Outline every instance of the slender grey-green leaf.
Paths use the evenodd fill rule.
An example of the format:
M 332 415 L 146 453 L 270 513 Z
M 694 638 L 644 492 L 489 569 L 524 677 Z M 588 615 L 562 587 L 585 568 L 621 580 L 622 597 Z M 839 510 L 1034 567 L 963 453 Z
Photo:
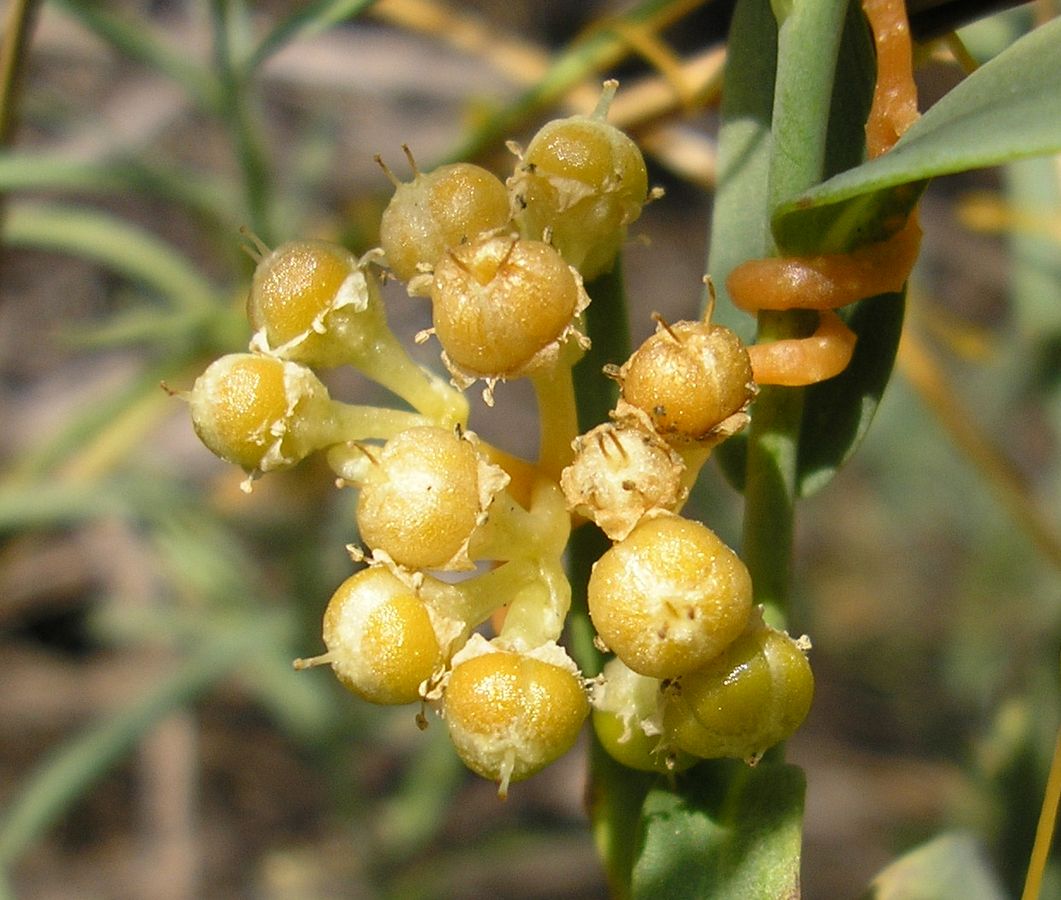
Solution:
M 296 39 L 312 37 L 342 22 L 357 16 L 374 4 L 375 0 L 316 0 L 299 7 L 273 28 L 252 53 L 245 67 L 248 72 L 258 67 L 286 44 Z
M 1026 35 L 965 79 L 916 121 L 889 152 L 830 179 L 786 203 L 775 216 L 774 229 L 780 243 L 792 245 L 801 233 L 825 234 L 827 221 L 842 216 L 850 220 L 846 230 L 857 228 L 859 221 L 879 217 L 879 200 L 868 195 L 906 185 L 918 185 L 932 177 L 990 166 L 1061 150 L 1061 19 L 1056 19 Z M 863 205 L 867 212 L 853 215 L 843 205 L 849 202 Z
M 67 253 L 98 263 L 127 278 L 150 288 L 169 300 L 176 307 L 204 314 L 213 312 L 215 292 L 213 287 L 184 256 L 172 247 L 142 229 L 104 212 L 84 207 L 24 203 L 11 205 L 8 210 L 3 236 L 6 244 Z
M 95 781 L 134 747 L 151 728 L 168 714 L 189 702 L 235 667 L 266 638 L 264 633 L 274 624 L 268 619 L 260 619 L 254 625 L 208 640 L 172 674 L 155 685 L 138 701 L 124 708 L 60 747 L 53 755 L 42 762 L 0 817 L 0 867 L 9 866 Z
M 908 853 L 891 864 L 874 878 L 863 900 L 952 900 L 957 897 L 966 900 L 1004 900 L 1006 894 L 989 865 L 984 850 L 971 835 L 960 833 L 948 833 L 940 836 Z

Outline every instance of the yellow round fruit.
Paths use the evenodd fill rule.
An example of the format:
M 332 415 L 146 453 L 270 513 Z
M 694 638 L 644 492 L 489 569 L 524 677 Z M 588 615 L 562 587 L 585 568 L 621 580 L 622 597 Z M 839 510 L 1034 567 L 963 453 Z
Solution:
M 594 564 L 588 587 L 588 604 L 592 622 L 603 642 L 633 671 L 656 678 L 674 678 L 700 668 L 724 650 L 744 630 L 752 610 L 752 586 L 748 571 L 742 560 L 705 525 L 673 515 L 662 515 L 642 521 L 625 539 L 617 543 Z

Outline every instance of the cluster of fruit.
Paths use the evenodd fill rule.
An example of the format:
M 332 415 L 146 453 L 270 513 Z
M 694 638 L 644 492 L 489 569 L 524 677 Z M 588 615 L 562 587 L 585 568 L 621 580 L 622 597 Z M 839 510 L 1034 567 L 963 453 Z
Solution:
M 749 574 L 738 556 L 707 528 L 678 514 L 711 447 L 744 425 L 755 388 L 748 353 L 732 333 L 708 321 L 664 324 L 620 367 L 609 367 L 623 394 L 611 421 L 579 436 L 571 371 L 588 344 L 580 320 L 590 300 L 582 284 L 610 270 L 631 224 L 651 196 L 644 161 L 634 142 L 604 120 L 616 83 L 608 82 L 595 114 L 551 121 L 532 139 L 506 183 L 478 166 L 457 163 L 422 174 L 407 151 L 414 177 L 397 187 L 381 221 L 381 248 L 360 258 L 325 242 L 301 241 L 261 252 L 247 307 L 254 333 L 249 352 L 224 356 L 209 367 L 188 395 L 195 429 L 210 450 L 256 477 L 323 450 L 340 483 L 358 488 L 356 560 L 366 564 L 336 590 L 324 613 L 324 654 L 295 665 L 329 664 L 345 687 L 372 703 L 421 703 L 440 712 L 459 755 L 472 770 L 499 783 L 501 793 L 570 750 L 593 705 L 600 738 L 617 759 L 644 768 L 670 769 L 692 757 L 733 756 L 752 760 L 795 729 L 808 711 L 812 682 L 803 644 L 767 627 L 753 607 Z M 559 642 L 572 599 L 562 560 L 573 524 L 590 518 L 616 543 L 594 566 L 588 597 L 593 626 L 615 658 L 596 679 L 586 679 Z M 516 459 L 467 430 L 469 407 L 462 391 L 481 378 L 488 406 L 498 380 L 528 377 L 538 396 L 541 436 L 538 462 Z M 378 283 L 384 268 L 414 295 L 430 297 L 434 326 L 417 339 L 438 338 L 450 382 L 417 366 L 387 326 Z M 408 403 L 411 411 L 352 405 L 333 400 L 313 370 L 351 364 Z M 494 637 L 481 633 L 491 619 Z

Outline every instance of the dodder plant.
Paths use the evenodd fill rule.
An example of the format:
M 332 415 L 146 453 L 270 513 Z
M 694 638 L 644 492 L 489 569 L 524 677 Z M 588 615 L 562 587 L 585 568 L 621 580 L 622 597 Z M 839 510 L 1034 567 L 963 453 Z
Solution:
M 444 728 L 464 762 L 502 791 L 564 754 L 592 714 L 590 815 L 616 895 L 793 897 L 798 887 L 803 778 L 779 746 L 807 713 L 813 694 L 807 641 L 787 608 L 793 505 L 831 477 L 863 434 L 890 373 L 903 315 L 902 290 L 918 250 L 917 204 L 927 178 L 1059 148 L 1061 44 L 1056 24 L 1031 35 L 965 82 L 916 123 L 904 9 L 896 2 L 738 2 L 729 44 L 721 132 L 721 170 L 708 272 L 719 296 L 682 322 L 657 317 L 657 332 L 632 353 L 621 345 L 624 313 L 618 254 L 650 193 L 648 176 L 636 144 L 607 122 L 614 85 L 607 85 L 597 111 L 548 124 L 523 150 L 507 182 L 479 166 L 458 163 L 422 172 L 407 150 L 411 174 L 405 183 L 388 170 L 396 194 L 380 225 L 382 249 L 360 257 L 326 241 L 287 241 L 271 249 L 254 239 L 258 262 L 246 311 L 254 337 L 242 350 L 213 361 L 187 394 L 197 432 L 213 451 L 258 478 L 320 452 L 335 477 L 357 491 L 359 546 L 350 548 L 359 566 L 324 603 L 324 652 L 299 665 L 329 665 L 343 685 L 372 704 L 412 704 L 424 724 L 443 716 Z M 265 162 L 245 103 L 254 70 L 279 44 L 350 7 L 311 3 L 241 58 L 240 42 L 231 39 L 239 3 L 213 3 L 217 72 L 208 77 L 116 18 L 73 0 L 64 3 L 98 32 L 173 75 L 231 130 L 244 172 L 245 209 L 239 213 L 270 243 L 276 232 Z M 179 353 L 177 371 L 204 347 L 214 356 L 233 344 L 214 300 L 224 292 L 113 220 L 13 209 L 9 241 L 48 244 L 92 256 L 179 299 L 171 316 L 124 323 L 161 343 L 158 322 L 189 345 Z M 190 676 L 161 684 L 157 697 L 110 728 L 91 733 L 40 775 L 0 826 L 0 864 L 9 863 L 68 797 L 161 714 L 197 694 L 245 657 L 262 660 L 272 622 L 222 616 L 230 641 L 204 639 Z M 540 454 L 519 460 L 468 431 L 469 405 L 462 392 L 478 380 L 489 405 L 496 382 L 529 378 L 540 399 Z M 380 278 L 397 278 L 429 303 L 447 377 L 420 369 L 389 330 Z M 746 499 L 745 534 L 736 549 L 682 511 L 700 469 L 712 453 Z M 353 365 L 400 398 L 402 409 L 348 404 L 331 397 L 317 373 Z M 653 34 L 680 4 L 646 0 L 614 32 Z M 537 110 L 571 71 L 566 57 L 516 111 Z M 574 48 L 586 71 L 615 38 L 607 28 Z M 223 199 L 170 183 L 173 196 L 233 215 Z M 83 750 L 88 762 L 71 778 L 68 763 Z M 478 145 L 503 137 L 489 121 Z M 278 681 L 255 680 L 261 697 Z
M 396 410 L 353 409 L 297 391 L 259 416 L 253 391 L 237 409 L 224 382 L 204 375 L 190 395 L 197 429 L 214 451 L 258 475 L 322 448 L 339 481 L 359 488 L 357 560 L 368 566 L 339 587 L 324 616 L 325 653 L 295 666 L 330 665 L 349 690 L 375 703 L 419 702 L 441 714 L 458 754 L 473 771 L 498 782 L 500 795 L 570 749 L 591 706 L 599 745 L 625 767 L 663 774 L 680 794 L 696 759 L 735 758 L 752 767 L 797 729 L 811 706 L 810 640 L 784 632 L 793 501 L 806 488 L 800 421 L 840 419 L 861 404 L 860 434 L 887 379 L 902 313 L 902 295 L 921 243 L 917 207 L 932 152 L 915 153 L 916 165 L 888 165 L 904 148 L 891 149 L 918 118 L 911 43 L 904 5 L 896 0 L 864 0 L 871 50 L 860 11 L 842 4 L 765 4 L 747 0 L 736 11 L 728 100 L 729 121 L 750 113 L 762 117 L 756 145 L 723 148 L 731 161 L 744 152 L 761 178 L 760 211 L 773 222 L 742 250 L 720 241 L 709 266 L 735 308 L 759 315 L 754 343 L 716 322 L 714 286 L 701 321 L 665 323 L 623 363 L 604 367 L 619 389 L 609 420 L 581 430 L 572 370 L 590 344 L 585 317 L 591 301 L 609 302 L 620 247 L 650 194 L 643 158 L 632 140 L 605 121 L 617 84 L 608 81 L 595 113 L 549 122 L 533 137 L 506 184 L 479 167 L 460 163 L 422 173 L 406 147 L 413 178 L 404 184 L 381 163 L 397 190 L 381 221 L 381 253 L 348 263 L 349 277 L 335 285 L 313 256 L 339 257 L 339 249 L 280 247 L 261 262 L 250 299 L 256 351 L 277 366 L 352 364 L 379 381 L 391 365 L 404 374 L 387 384 L 416 410 L 407 424 Z M 482 380 L 488 407 L 498 381 L 528 377 L 537 393 L 542 436 L 537 462 L 514 460 L 467 431 L 467 405 L 429 374 L 418 375 L 376 311 L 380 266 L 432 303 L 433 326 L 416 339 L 438 338 L 454 389 Z M 730 768 L 711 773 L 734 786 L 733 816 L 764 791 L 779 863 L 754 896 L 789 896 L 798 886 L 798 837 L 781 825 L 798 812 L 802 786 L 777 753 L 752 780 Z M 746 563 L 705 525 L 680 515 L 690 488 L 713 449 L 745 430 L 750 432 L 718 450 L 747 493 Z M 582 670 L 561 643 L 573 595 L 561 561 L 572 529 L 589 519 L 613 542 L 591 562 L 585 597 L 597 651 L 615 655 L 602 669 L 595 652 L 581 648 Z M 676 878 L 671 868 L 659 876 L 609 832 L 629 831 L 605 798 L 595 813 L 616 888 Z M 777 22 L 776 95 L 747 89 L 750 44 L 768 30 L 767 17 Z M 832 78 L 841 49 L 876 62 L 871 85 Z M 865 165 L 812 193 L 815 183 L 862 158 L 862 121 L 853 142 L 851 109 L 865 111 Z M 705 870 L 703 888 L 739 890 L 732 871 Z M 838 465 L 853 446 L 812 435 Z M 724 182 L 715 232 L 732 229 Z M 292 368 L 289 381 L 314 385 L 309 374 Z M 480 567 L 461 581 L 437 575 Z M 496 630 L 491 638 L 476 630 L 490 618 Z M 220 424 L 230 412 L 241 417 L 239 428 Z M 292 281 L 288 295 L 273 270 Z M 233 357 L 245 369 L 255 357 Z
M 212 365 L 188 394 L 195 429 L 214 453 L 245 468 L 252 479 L 322 449 L 339 481 L 358 488 L 356 559 L 369 566 L 342 583 L 323 618 L 326 654 L 296 663 L 299 668 L 327 663 L 350 691 L 376 704 L 420 702 L 439 711 L 463 761 L 508 793 L 510 782 L 528 777 L 570 749 L 593 703 L 606 748 L 629 761 L 634 740 L 645 747 L 640 767 L 668 771 L 680 754 L 757 760 L 798 726 L 808 711 L 812 682 L 802 643 L 768 627 L 753 606 L 751 577 L 741 559 L 706 527 L 678 514 L 712 446 L 742 429 L 756 388 L 749 353 L 732 331 L 707 321 L 666 324 L 612 374 L 622 389 L 612 420 L 579 437 L 571 371 L 588 345 L 582 318 L 590 301 L 582 282 L 612 269 L 627 229 L 650 197 L 644 161 L 633 142 L 605 120 L 617 83 L 608 81 L 595 114 L 551 121 L 531 140 L 507 186 L 478 167 L 458 164 L 422 174 L 407 149 L 414 178 L 397 189 L 383 216 L 381 252 L 357 259 L 321 242 L 294 242 L 262 256 L 247 301 L 254 332 L 250 353 L 226 356 Z M 437 337 L 456 389 L 484 379 L 488 406 L 497 381 L 528 377 L 538 392 L 543 441 L 538 462 L 511 462 L 467 430 L 467 406 L 460 394 L 414 366 L 387 327 L 379 299 L 380 266 L 430 298 L 434 325 L 417 338 Z M 574 512 L 598 523 L 616 543 L 593 567 L 587 606 L 601 646 L 617 655 L 610 670 L 588 679 L 559 643 L 572 601 L 563 563 Z M 416 412 L 353 407 L 332 400 L 310 369 L 347 362 L 394 389 Z M 489 641 L 474 630 L 500 613 L 504 622 Z M 437 577 L 485 563 L 492 567 L 455 582 Z

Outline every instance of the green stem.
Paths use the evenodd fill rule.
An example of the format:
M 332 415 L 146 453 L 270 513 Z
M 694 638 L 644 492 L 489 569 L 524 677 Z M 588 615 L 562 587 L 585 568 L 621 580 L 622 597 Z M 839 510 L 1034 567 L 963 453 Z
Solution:
M 771 134 L 768 210 L 821 180 L 825 170 L 827 134 L 834 73 L 847 3 L 841 0 L 824 3 L 772 4 L 779 14 L 778 51 Z M 799 438 L 804 398 L 803 389 L 764 387 L 753 407 L 746 466 L 743 556 L 752 575 L 754 601 L 763 604 L 774 623 L 782 626 L 789 606 L 795 506 L 797 491 Z M 804 334 L 805 312 L 760 312 L 756 340 L 767 342 Z
M 223 118 L 229 129 L 243 180 L 245 199 L 251 227 L 260 239 L 270 246 L 275 240 L 270 214 L 269 183 L 270 175 L 265 152 L 254 120 L 253 99 L 248 82 L 242 77 L 233 50 L 235 31 L 233 20 L 237 13 L 231 0 L 212 0 L 211 9 L 214 33 L 214 59 L 221 90 L 220 106 Z

